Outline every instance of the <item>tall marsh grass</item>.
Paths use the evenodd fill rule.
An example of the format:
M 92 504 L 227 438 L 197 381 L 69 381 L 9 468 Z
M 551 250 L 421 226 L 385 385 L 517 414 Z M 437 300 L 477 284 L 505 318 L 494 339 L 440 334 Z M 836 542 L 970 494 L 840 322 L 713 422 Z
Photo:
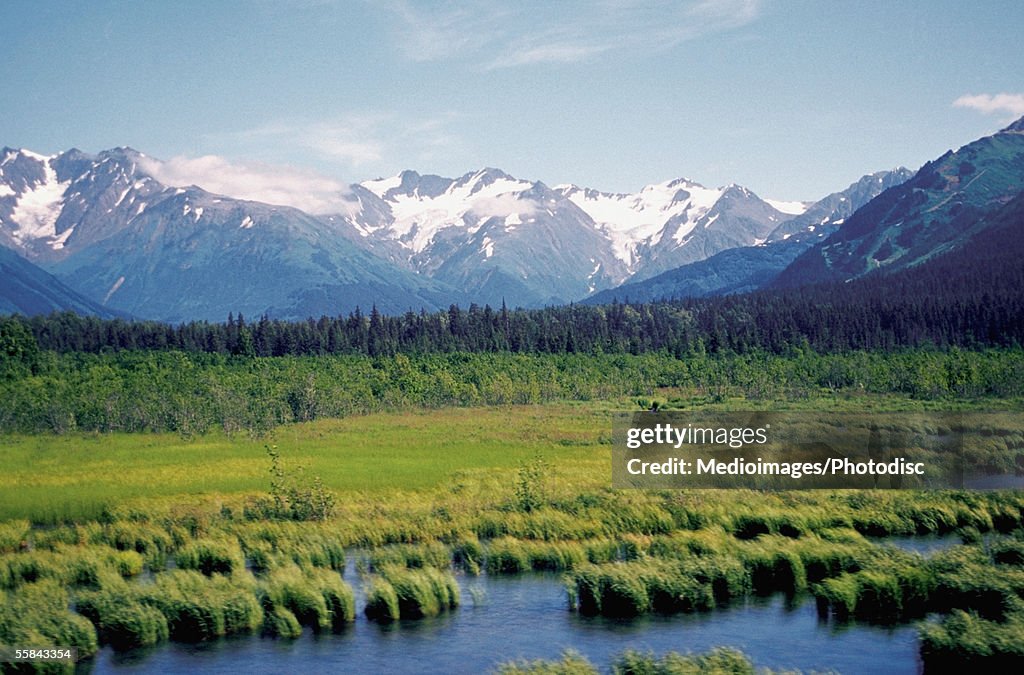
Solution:
M 458 607 L 461 598 L 458 584 L 451 572 L 428 567 L 416 569 L 390 567 L 380 570 L 380 575 L 372 579 L 368 587 L 365 612 L 368 618 L 379 621 L 391 621 L 399 619 L 430 617 Z
M 299 626 L 308 626 L 315 631 L 340 630 L 355 619 L 355 603 L 353 591 L 334 571 L 318 568 L 302 568 L 291 566 L 274 570 L 263 580 L 259 581 L 259 593 L 262 606 L 271 620 L 266 627 L 268 632 L 284 637 L 295 637 L 293 616 Z

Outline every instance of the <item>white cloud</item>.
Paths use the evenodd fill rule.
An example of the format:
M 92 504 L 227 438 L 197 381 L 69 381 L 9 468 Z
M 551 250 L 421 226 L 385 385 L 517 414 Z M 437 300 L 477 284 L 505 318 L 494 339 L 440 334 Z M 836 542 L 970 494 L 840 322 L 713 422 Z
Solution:
M 346 197 L 350 194 L 348 186 L 343 183 L 308 170 L 251 163 L 235 163 L 215 154 L 192 158 L 181 156 L 165 161 L 148 158 L 140 160 L 140 167 L 158 181 L 168 186 L 177 187 L 197 186 L 210 192 L 235 198 L 295 207 L 311 213 L 329 213 L 348 212 L 352 205 Z
M 408 0 L 396 0 L 382 5 L 394 16 L 399 47 L 413 60 L 425 61 L 455 58 L 476 59 L 485 70 L 546 63 L 573 63 L 590 61 L 608 53 L 629 50 L 658 51 L 709 34 L 739 28 L 757 19 L 761 10 L 761 0 L 661 0 L 604 0 L 600 2 L 577 0 L 531 6 L 529 10 L 514 12 L 492 0 L 479 0 L 455 4 L 419 3 Z
M 992 115 L 996 114 L 1004 116 L 1010 115 L 1014 118 L 1024 115 L 1024 94 L 999 93 L 994 95 L 989 94 L 969 95 L 963 95 L 956 99 L 952 105 L 958 107 L 972 109 L 985 114 Z
M 379 171 L 390 171 L 430 162 L 441 156 L 449 156 L 460 148 L 462 140 L 448 128 L 457 117 L 455 113 L 420 119 L 404 119 L 394 113 L 370 112 L 344 115 L 325 120 L 284 120 L 234 132 L 205 135 L 205 139 L 217 147 L 235 148 L 241 153 L 250 153 L 253 147 L 258 148 L 262 156 L 288 157 L 304 163 L 310 160 L 323 167 L 340 167 L 349 174 L 356 174 L 362 178 Z M 396 159 L 407 164 L 392 165 Z
M 538 211 L 538 207 L 535 202 L 521 199 L 514 193 L 507 193 L 491 197 L 476 199 L 472 204 L 471 211 L 478 216 L 488 218 L 497 216 L 502 217 L 514 214 L 521 216 L 527 216 L 532 215 Z

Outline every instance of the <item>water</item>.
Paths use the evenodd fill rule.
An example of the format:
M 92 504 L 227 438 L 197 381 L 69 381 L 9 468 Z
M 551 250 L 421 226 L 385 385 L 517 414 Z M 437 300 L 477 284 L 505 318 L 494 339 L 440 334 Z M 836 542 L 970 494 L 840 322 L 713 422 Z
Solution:
M 463 607 L 440 617 L 380 626 L 361 617 L 342 634 L 312 635 L 307 629 L 298 640 L 288 641 L 246 636 L 197 645 L 167 643 L 148 649 L 119 654 L 106 647 L 82 670 L 94 673 L 271 673 L 320 672 L 457 673 L 490 671 L 503 662 L 519 659 L 558 658 L 565 649 L 573 648 L 604 670 L 614 656 L 629 648 L 656 652 L 698 652 L 722 645 L 743 650 L 759 667 L 800 669 L 806 671 L 917 673 L 921 669 L 914 626 L 879 627 L 860 624 L 838 625 L 821 621 L 811 600 L 792 607 L 780 594 L 701 614 L 644 617 L 628 620 L 581 617 L 567 610 L 565 591 L 557 575 L 525 575 L 518 577 L 461 577 Z M 483 593 L 479 606 L 473 600 Z
M 880 538 L 872 538 L 871 541 L 879 545 L 889 545 L 910 552 L 918 553 L 926 557 L 934 553 L 949 549 L 962 543 L 961 536 L 954 534 L 939 535 L 895 536 Z

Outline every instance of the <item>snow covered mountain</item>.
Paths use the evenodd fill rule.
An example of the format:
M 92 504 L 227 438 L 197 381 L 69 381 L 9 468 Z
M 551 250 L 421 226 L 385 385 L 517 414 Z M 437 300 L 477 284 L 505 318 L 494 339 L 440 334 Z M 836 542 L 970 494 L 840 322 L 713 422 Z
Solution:
M 90 155 L 75 149 L 50 157 L 5 147 L 0 153 L 0 241 L 95 303 L 140 317 L 177 321 L 195 318 L 221 320 L 230 312 L 291 318 L 340 313 L 375 304 L 383 312 L 442 308 L 456 302 L 530 307 L 573 302 L 628 281 L 640 281 L 733 248 L 762 244 L 785 223 L 796 223 L 793 233 L 816 227 L 800 218 L 808 204 L 766 201 L 739 185 L 709 189 L 685 178 L 648 186 L 634 194 L 610 194 L 567 184 L 553 189 L 488 167 L 454 179 L 405 171 L 396 176 L 351 185 L 348 212 L 317 216 L 296 209 L 212 194 L 194 185 L 164 185 L 150 169 L 157 161 L 129 148 L 117 148 Z
M 864 176 L 845 190 L 831 194 L 810 206 L 803 213 L 784 222 L 769 235 L 766 242 L 723 250 L 703 260 L 677 267 L 647 279 L 629 282 L 618 287 L 598 292 L 583 302 L 589 304 L 606 304 L 614 300 L 640 302 L 671 298 L 694 297 L 751 291 L 762 287 L 769 283 L 799 255 L 833 233 L 857 210 L 885 191 L 908 180 L 913 174 L 904 167 Z
M 126 147 L 90 155 L 74 150 L 50 157 L 5 147 L 0 153 L 0 241 L 98 304 L 136 316 L 171 321 L 194 319 L 223 320 L 229 312 L 295 318 L 344 312 L 376 303 L 381 311 L 398 312 L 422 307 L 436 309 L 463 298 L 456 290 L 392 265 L 351 242 L 359 236 L 342 220 L 312 216 L 296 209 L 214 195 L 194 186 L 174 187 L 161 184 L 141 167 L 142 154 Z
M 679 266 L 708 258 L 722 250 L 763 242 L 776 227 L 806 210 L 807 203 L 763 201 L 747 189 L 735 185 L 711 189 L 684 178 L 648 186 L 633 194 L 612 194 L 566 184 L 549 189 L 544 183 L 519 180 L 497 169 L 487 168 L 455 179 L 406 171 L 394 177 L 367 181 L 352 187 L 359 194 L 361 211 L 353 219 L 368 248 L 411 269 L 467 291 L 482 302 L 495 302 L 503 297 L 518 304 L 537 305 L 571 301 L 630 280 L 640 280 Z
M 679 266 L 705 259 L 724 249 L 757 244 L 782 223 L 804 212 L 808 205 L 800 202 L 781 202 L 761 199 L 748 190 L 736 185 L 711 189 L 683 178 L 645 187 L 635 194 L 610 194 L 569 185 L 555 188 L 589 215 L 599 229 L 612 243 L 616 256 L 625 263 L 633 281 L 638 281 Z
M 625 265 L 615 256 L 609 240 L 595 227 L 591 219 L 568 199 L 539 182 L 520 181 L 496 169 L 487 168 L 453 179 L 406 171 L 392 178 L 365 182 L 358 186 L 380 200 L 379 205 L 361 195 L 362 212 L 354 218 L 355 226 L 380 253 L 382 244 L 390 247 L 386 253 L 419 273 L 464 290 L 478 303 L 500 304 L 503 299 L 510 304 L 533 306 L 566 303 L 622 281 L 629 274 Z M 380 218 L 381 204 L 391 218 Z

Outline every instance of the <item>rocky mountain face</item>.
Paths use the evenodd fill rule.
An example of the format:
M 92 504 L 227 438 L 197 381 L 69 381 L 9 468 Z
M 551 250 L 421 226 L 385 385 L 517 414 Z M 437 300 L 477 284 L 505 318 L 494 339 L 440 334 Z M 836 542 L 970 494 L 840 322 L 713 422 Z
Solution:
M 589 215 L 597 227 L 613 243 L 613 251 L 626 266 L 632 281 L 638 281 L 654 276 L 663 271 L 707 258 L 725 249 L 763 242 L 769 233 L 807 208 L 807 204 L 764 201 L 746 189 L 735 185 L 711 190 L 686 178 L 648 186 L 634 194 L 610 194 L 573 186 L 563 186 L 556 188 Z
M 781 223 L 762 241 L 753 246 L 740 246 L 725 249 L 703 260 L 684 265 L 641 281 L 634 281 L 596 293 L 585 301 L 589 304 L 603 304 L 614 300 L 642 302 L 664 299 L 745 292 L 761 288 L 768 284 L 800 254 L 833 233 L 858 209 L 886 190 L 902 183 L 911 177 L 912 173 L 903 167 L 864 176 L 845 190 L 831 194 L 810 206 L 803 213 Z
M 894 270 L 912 267 L 946 251 L 954 249 L 986 227 L 987 216 L 1002 208 L 1024 190 L 1024 122 L 1023 118 L 1002 131 L 949 152 L 922 167 L 910 180 L 876 198 L 845 221 L 833 235 L 804 252 L 773 283 L 779 287 L 790 287 L 823 281 L 853 279 L 877 270 Z
M 475 303 L 499 306 L 504 298 L 508 304 L 530 306 L 567 303 L 625 279 L 627 270 L 589 218 L 568 199 L 539 182 L 521 181 L 495 169 L 485 169 L 453 179 L 407 171 L 393 178 L 362 183 L 359 187 L 378 199 L 373 201 L 360 192 L 360 210 L 353 218 L 354 226 L 364 235 L 366 246 L 424 276 L 464 291 Z
M 196 187 L 165 187 L 140 167 L 141 154 L 123 147 L 93 156 L 72 150 L 50 158 L 5 147 L 0 158 L 0 241 L 100 305 L 135 316 L 176 322 L 191 319 L 223 320 L 229 312 L 297 319 L 346 312 L 359 305 L 376 304 L 381 311 L 396 312 L 419 308 L 438 309 L 462 297 L 458 291 L 388 263 L 352 242 L 359 236 L 345 219 L 312 216 L 297 209 L 229 198 L 209 193 Z

